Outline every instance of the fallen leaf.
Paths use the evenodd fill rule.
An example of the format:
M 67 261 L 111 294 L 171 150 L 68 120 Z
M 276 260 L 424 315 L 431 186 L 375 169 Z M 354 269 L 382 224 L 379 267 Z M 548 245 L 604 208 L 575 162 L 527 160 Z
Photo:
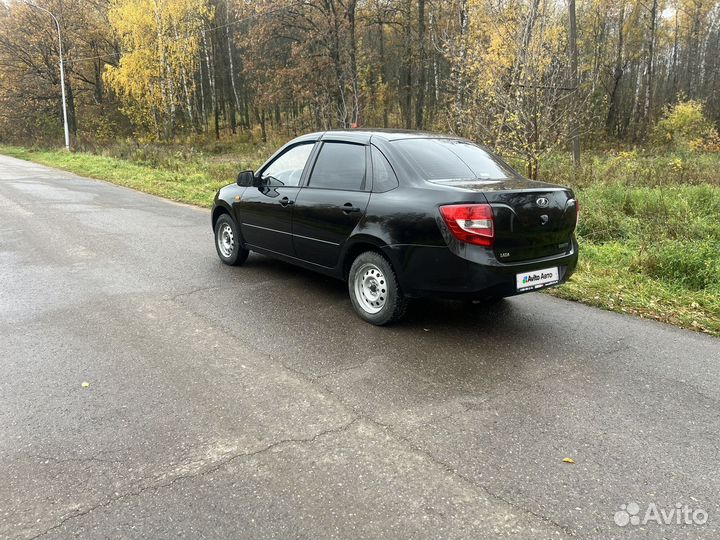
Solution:
M 82 388 L 89 388 L 90 384 L 89 382 L 82 382 L 82 385 L 81 383 Z
M 572 458 L 568 457 L 564 457 L 562 461 L 566 463 L 574 464 L 575 462 Z

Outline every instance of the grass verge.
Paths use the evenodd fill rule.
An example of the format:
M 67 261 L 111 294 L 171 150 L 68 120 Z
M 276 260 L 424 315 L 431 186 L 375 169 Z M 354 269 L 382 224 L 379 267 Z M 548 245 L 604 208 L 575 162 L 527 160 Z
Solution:
M 716 171 L 720 169 L 720 156 L 705 154 L 697 157 L 668 155 L 654 156 L 621 154 L 593 155 L 577 178 L 573 177 L 570 163 L 563 158 L 549 159 L 546 179 L 573 186 L 581 203 L 581 222 L 578 232 L 581 254 L 578 270 L 567 284 L 548 291 L 551 295 L 606 309 L 652 319 L 720 337 L 720 183 Z M 264 145 L 242 144 L 219 148 L 209 152 L 187 148 L 117 148 L 104 150 L 108 155 L 0 146 L 0 153 L 58 168 L 84 176 L 108 181 L 180 202 L 209 207 L 217 188 L 233 181 L 235 173 L 244 168 L 255 168 L 279 145 L 273 142 Z
M 615 243 L 598 245 L 580 240 L 581 251 L 578 270 L 565 285 L 546 291 L 552 296 L 577 301 L 604 309 L 656 320 L 720 337 L 720 291 L 712 288 L 696 290 L 685 287 L 680 283 L 653 277 L 634 269 L 633 262 L 636 252 L 631 246 Z
M 172 153 L 161 160 L 145 152 L 135 152 L 128 158 L 82 152 L 67 152 L 63 150 L 30 149 L 19 147 L 0 146 L 0 154 L 6 155 L 46 165 L 87 177 L 107 181 L 180 202 L 206 207 L 210 207 L 215 193 L 219 187 L 233 182 L 242 162 L 244 167 L 255 168 L 262 162 L 262 149 L 249 148 L 242 154 L 242 158 L 235 159 L 231 156 L 215 157 L 198 152 L 182 153 Z

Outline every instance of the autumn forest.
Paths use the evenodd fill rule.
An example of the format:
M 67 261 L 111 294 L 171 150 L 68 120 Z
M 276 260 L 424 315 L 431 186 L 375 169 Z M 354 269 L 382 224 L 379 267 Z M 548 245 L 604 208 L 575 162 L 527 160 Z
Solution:
M 459 133 L 521 158 L 527 163 L 530 176 L 539 157 L 555 148 L 570 148 L 575 135 L 585 148 L 608 141 L 643 142 L 667 107 L 679 102 L 697 103 L 709 126 L 720 118 L 720 95 L 717 91 L 720 66 L 720 4 L 712 0 L 577 0 L 387 0 L 36 0 L 6 0 L 0 8 L 0 139 L 6 142 L 60 141 L 62 132 L 57 30 L 44 8 L 58 17 L 65 61 L 69 124 L 74 144 L 95 143 L 122 137 L 161 141 L 196 134 L 223 137 L 245 131 L 264 139 L 270 131 L 291 135 L 315 129 L 358 126 L 417 128 Z

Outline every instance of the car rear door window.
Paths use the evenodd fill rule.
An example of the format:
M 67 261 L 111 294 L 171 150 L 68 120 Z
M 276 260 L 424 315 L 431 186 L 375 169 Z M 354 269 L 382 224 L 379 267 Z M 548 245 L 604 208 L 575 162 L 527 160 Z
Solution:
M 366 189 L 366 151 L 365 146 L 356 144 L 333 142 L 325 142 L 321 148 L 308 183 L 309 187 L 318 188 L 335 189 L 355 191 L 362 191 Z
M 379 193 L 389 191 L 399 186 L 397 178 L 390 164 L 383 154 L 376 148 L 372 145 L 371 149 L 373 178 L 373 184 L 372 188 L 373 192 Z

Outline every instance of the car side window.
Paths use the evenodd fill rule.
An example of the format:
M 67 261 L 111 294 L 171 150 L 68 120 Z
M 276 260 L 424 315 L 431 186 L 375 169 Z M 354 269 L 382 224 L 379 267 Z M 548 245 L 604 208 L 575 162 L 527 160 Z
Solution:
M 373 192 L 380 193 L 389 191 L 398 187 L 399 183 L 396 175 L 390 164 L 383 154 L 376 147 L 372 146 L 371 150 L 373 177 Z
M 292 147 L 277 158 L 267 167 L 263 170 L 261 176 L 265 181 L 278 186 L 298 186 L 302 177 L 302 173 L 315 143 L 309 142 Z
M 362 145 L 348 143 L 326 142 L 321 148 L 308 183 L 308 187 L 359 191 L 366 190 L 366 148 Z

